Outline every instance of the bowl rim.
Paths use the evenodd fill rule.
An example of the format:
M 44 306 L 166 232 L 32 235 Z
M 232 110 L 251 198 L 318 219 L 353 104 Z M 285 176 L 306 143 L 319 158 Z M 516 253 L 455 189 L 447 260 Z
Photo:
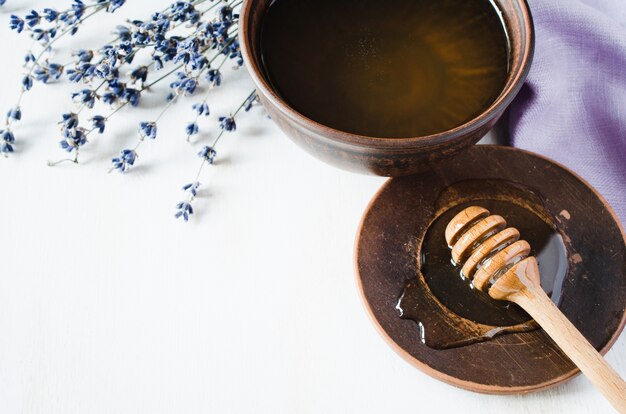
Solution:
M 525 81 L 532 65 L 535 46 L 535 31 L 532 15 L 527 0 L 514 0 L 519 6 L 522 25 L 525 29 L 523 40 L 525 46 L 522 50 L 519 67 L 497 98 L 481 114 L 469 121 L 455 128 L 434 134 L 415 137 L 376 137 L 356 134 L 336 129 L 320 123 L 305 116 L 293 108 L 280 97 L 269 84 L 263 75 L 262 70 L 257 64 L 257 59 L 253 58 L 252 48 L 249 44 L 250 18 L 252 7 L 257 4 L 257 0 L 244 0 L 240 14 L 239 35 L 241 51 L 248 71 L 260 95 L 267 100 L 283 114 L 304 128 L 333 141 L 371 148 L 384 148 L 401 149 L 428 146 L 461 138 L 483 127 L 507 108 L 518 93 Z

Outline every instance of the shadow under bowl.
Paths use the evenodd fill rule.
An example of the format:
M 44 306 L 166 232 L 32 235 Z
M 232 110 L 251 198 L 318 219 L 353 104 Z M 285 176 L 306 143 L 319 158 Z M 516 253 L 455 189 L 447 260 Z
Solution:
M 256 86 L 259 97 L 275 123 L 297 144 L 312 155 L 327 163 L 350 171 L 385 176 L 400 176 L 412 174 L 430 169 L 441 160 L 457 154 L 480 140 L 493 127 L 520 90 L 530 69 L 534 48 L 534 28 L 529 8 L 525 0 L 494 0 L 505 23 L 510 45 L 510 61 L 508 74 L 503 90 L 493 103 L 474 119 L 454 129 L 427 136 L 404 138 L 379 138 L 348 133 L 317 123 L 290 107 L 269 84 L 263 69 L 260 42 L 263 19 L 273 0 L 246 0 L 242 6 L 239 37 L 246 66 Z

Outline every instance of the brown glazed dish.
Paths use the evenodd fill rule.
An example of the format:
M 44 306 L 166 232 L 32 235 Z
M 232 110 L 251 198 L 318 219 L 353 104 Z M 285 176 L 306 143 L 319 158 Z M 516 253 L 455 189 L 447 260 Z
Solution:
M 496 394 L 526 393 L 544 389 L 566 381 L 579 372 L 542 329 L 504 334 L 485 341 L 447 349 L 435 349 L 422 343 L 417 321 L 400 318 L 396 305 L 408 280 L 426 286 L 424 268 L 424 241 L 429 229 L 438 218 L 461 205 L 500 202 L 512 203 L 549 221 L 564 242 L 566 266 L 558 307 L 595 348 L 604 354 L 615 343 L 626 322 L 626 237 L 610 207 L 591 187 L 570 171 L 543 157 L 515 148 L 477 145 L 440 165 L 432 171 L 408 177 L 390 179 L 374 198 L 365 213 L 357 237 L 355 253 L 357 280 L 364 304 L 379 332 L 403 358 L 428 374 L 447 383 L 473 391 Z M 440 333 L 453 337 L 461 330 L 480 334 L 481 326 L 454 313 L 426 287 L 416 301 L 420 307 L 422 320 L 439 330 L 443 325 L 447 330 Z
M 302 115 L 287 105 L 270 86 L 264 75 L 261 62 L 260 39 L 262 20 L 272 0 L 246 0 L 242 7 L 239 36 L 244 59 L 262 102 L 272 118 L 287 135 L 300 146 L 316 157 L 332 165 L 352 171 L 387 176 L 400 176 L 428 170 L 440 160 L 458 153 L 479 141 L 495 124 L 519 91 L 530 69 L 534 48 L 534 29 L 529 8 L 525 0 L 495 0 L 505 22 L 510 44 L 510 68 L 504 89 L 492 105 L 471 121 L 452 130 L 428 136 L 400 138 L 369 137 L 347 133 L 320 124 Z

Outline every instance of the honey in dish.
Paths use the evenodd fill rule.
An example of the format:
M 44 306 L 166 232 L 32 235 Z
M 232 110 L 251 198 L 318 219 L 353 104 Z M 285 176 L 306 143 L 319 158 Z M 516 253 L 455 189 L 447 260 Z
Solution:
M 425 136 L 449 130 L 468 122 L 489 107 L 502 91 L 508 72 L 509 46 L 506 31 L 496 6 L 488 0 L 274 0 L 262 21 L 261 48 L 265 76 L 277 93 L 294 109 L 314 121 L 339 130 L 372 137 L 393 138 Z
M 445 228 L 455 215 L 470 205 L 480 206 L 505 218 L 507 222 L 507 227 L 515 227 L 520 231 L 521 239 L 526 240 L 532 248 L 531 255 L 536 256 L 539 264 L 542 286 L 556 304 L 560 302 L 561 288 L 567 272 L 567 252 L 560 234 L 549 224 L 529 210 L 509 202 L 497 200 L 477 200 L 459 205 L 443 213 L 430 225 L 423 242 L 420 253 L 420 271 L 430 291 L 445 307 L 458 316 L 477 323 L 493 326 L 495 329 L 482 336 L 475 336 L 469 332 L 465 338 L 459 340 L 459 330 L 463 330 L 463 326 L 458 326 L 448 338 L 440 323 L 427 320 L 427 311 L 420 302 L 420 284 L 408 280 L 397 306 L 402 318 L 411 319 L 421 324 L 422 336 L 421 340 L 431 348 L 446 349 L 492 339 L 497 334 L 529 331 L 536 328 L 528 314 L 514 303 L 494 300 L 486 293 L 473 288 L 471 281 L 463 277 L 460 272 L 461 267 L 452 262 L 450 250 L 445 239 Z M 501 183 L 495 181 L 491 183 L 495 192 Z

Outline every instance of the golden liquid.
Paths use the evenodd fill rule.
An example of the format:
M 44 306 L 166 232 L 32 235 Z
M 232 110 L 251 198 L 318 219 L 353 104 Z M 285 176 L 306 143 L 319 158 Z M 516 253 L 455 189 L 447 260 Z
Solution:
M 276 91 L 293 108 L 314 121 L 344 131 L 367 136 L 390 138 L 424 136 L 455 128 L 477 116 L 495 100 L 502 90 L 507 76 L 509 52 L 506 32 L 496 8 L 489 0 L 275 0 L 269 8 L 262 24 L 261 47 L 265 75 Z
M 408 280 L 396 307 L 402 318 L 414 320 L 421 326 L 421 342 L 434 349 L 447 349 L 490 340 L 501 334 L 534 330 L 537 326 L 523 309 L 510 302 L 493 300 L 487 293 L 475 289 L 468 279 L 462 277 L 459 266 L 452 263 L 450 250 L 445 239 L 445 227 L 460 211 L 472 205 L 484 207 L 493 214 L 498 214 L 505 218 L 508 226 L 517 228 L 521 234 L 521 239 L 526 240 L 532 248 L 531 255 L 537 257 L 541 278 L 541 285 L 557 306 L 562 296 L 562 287 L 568 271 L 567 251 L 562 238 L 553 226 L 529 210 L 506 201 L 484 199 L 465 202 L 447 210 L 434 220 L 429 227 L 422 244 L 420 254 L 420 272 L 426 284 L 426 288 L 415 280 Z M 448 311 L 470 321 L 494 327 L 482 334 L 474 331 L 472 327 L 465 324 L 450 326 L 444 314 L 430 308 L 424 300 L 424 289 L 428 289 Z M 457 188 L 483 187 L 498 195 L 512 184 L 499 180 L 483 180 L 479 181 L 465 181 Z
M 537 257 L 540 268 L 541 283 L 547 294 L 560 295 L 560 285 L 565 277 L 567 257 L 562 240 L 555 229 L 529 210 L 504 201 L 490 200 L 481 200 L 460 205 L 445 212 L 432 223 L 426 234 L 422 248 L 421 272 L 434 295 L 449 309 L 458 315 L 476 322 L 496 326 L 508 326 L 529 321 L 531 317 L 518 306 L 510 302 L 494 300 L 487 293 L 479 291 L 469 285 L 469 280 L 462 278 L 460 274 L 460 266 L 455 266 L 451 261 L 451 252 L 445 240 L 445 228 L 456 214 L 471 205 L 484 207 L 494 214 L 500 215 L 506 219 L 508 227 L 514 227 L 520 231 L 521 239 L 526 240 L 531 246 L 531 255 Z M 557 296 L 552 299 L 558 301 Z

